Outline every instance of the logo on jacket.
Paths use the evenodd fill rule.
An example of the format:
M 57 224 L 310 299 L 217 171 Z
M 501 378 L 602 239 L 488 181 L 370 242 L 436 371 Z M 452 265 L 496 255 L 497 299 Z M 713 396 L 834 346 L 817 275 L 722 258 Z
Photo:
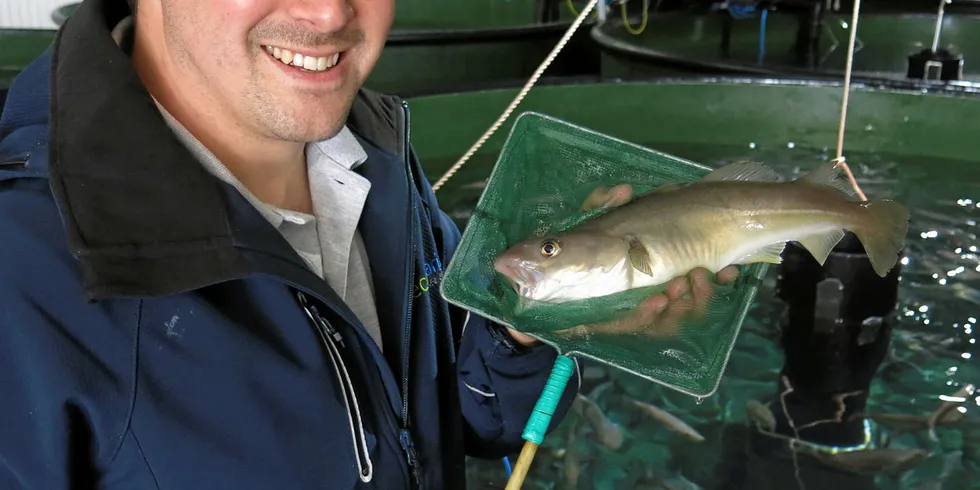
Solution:
M 431 289 L 437 286 L 441 280 L 443 275 L 443 268 L 441 262 L 438 257 L 434 257 L 432 260 L 423 264 L 422 271 L 423 275 L 419 279 L 414 286 L 414 293 L 413 297 L 417 298 Z

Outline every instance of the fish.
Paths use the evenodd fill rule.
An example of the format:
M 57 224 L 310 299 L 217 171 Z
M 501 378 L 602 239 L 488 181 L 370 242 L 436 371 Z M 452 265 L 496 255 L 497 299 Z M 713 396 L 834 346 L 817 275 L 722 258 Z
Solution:
M 777 424 L 775 416 L 769 407 L 755 400 L 748 400 L 745 407 L 746 413 L 750 421 L 755 425 L 757 429 L 767 432 L 775 432 Z
M 564 231 L 522 240 L 506 249 L 494 259 L 493 269 L 503 275 L 521 298 L 550 303 L 559 303 L 605 296 L 640 287 L 659 286 L 700 266 L 714 273 L 730 265 L 782 262 L 782 253 L 789 241 L 801 244 L 822 265 L 848 229 L 859 238 L 877 275 L 885 277 L 897 263 L 909 228 L 909 212 L 904 205 L 889 199 L 859 201 L 840 167 L 832 162 L 819 166 L 796 180 L 783 182 L 775 171 L 759 163 L 743 161 L 720 167 L 696 182 L 661 186 Z
M 682 435 L 695 442 L 702 442 L 706 439 L 695 429 L 677 417 L 670 413 L 651 404 L 635 400 L 631 400 L 634 405 L 641 409 L 642 413 L 658 421 L 672 431 Z
M 575 411 L 582 414 L 589 422 L 595 431 L 597 440 L 604 446 L 610 449 L 617 450 L 625 443 L 625 436 L 620 426 L 616 423 L 608 419 L 596 402 L 581 394 L 578 394 L 572 406 L 579 405 L 579 407 L 575 407 Z
M 931 453 L 923 449 L 879 449 L 845 452 L 833 454 L 811 449 L 803 445 L 796 447 L 802 452 L 814 457 L 823 463 L 831 467 L 858 474 L 869 475 L 898 475 L 911 469 L 923 461 Z

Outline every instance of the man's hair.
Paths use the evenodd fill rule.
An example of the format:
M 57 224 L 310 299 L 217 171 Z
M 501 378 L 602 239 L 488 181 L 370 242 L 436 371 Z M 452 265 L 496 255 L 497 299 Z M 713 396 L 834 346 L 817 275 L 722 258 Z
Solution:
M 129 6 L 132 13 L 135 14 L 137 6 L 138 0 L 127 0 L 127 2 Z

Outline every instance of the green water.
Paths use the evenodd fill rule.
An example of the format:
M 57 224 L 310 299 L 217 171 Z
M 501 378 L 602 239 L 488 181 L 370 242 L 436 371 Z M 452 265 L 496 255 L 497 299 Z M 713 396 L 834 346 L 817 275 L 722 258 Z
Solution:
M 940 396 L 954 394 L 963 384 L 980 382 L 973 335 L 980 313 L 980 242 L 977 237 L 980 214 L 980 163 L 917 158 L 879 153 L 845 155 L 868 198 L 893 198 L 910 206 L 912 216 L 890 351 L 870 389 L 867 412 L 928 415 L 941 403 Z M 777 323 L 784 306 L 774 295 L 776 270 L 774 266 L 745 322 L 718 393 L 699 404 L 692 398 L 617 370 L 591 364 L 584 374 L 583 394 L 600 387 L 597 402 L 610 420 L 620 425 L 627 442 L 614 451 L 600 445 L 586 421 L 574 413 L 544 442 L 523 488 L 594 488 L 599 489 L 722 488 L 726 475 L 718 469 L 726 448 L 721 439 L 722 432 L 733 425 L 746 426 L 745 403 L 749 400 L 767 401 L 776 393 L 783 360 Z M 887 427 L 875 425 L 875 440 L 892 448 L 924 448 L 932 454 L 908 472 L 876 478 L 880 489 L 980 489 L 980 450 L 979 401 L 971 399 L 959 407 L 966 412 L 959 424 L 937 429 L 938 442 L 931 441 L 926 430 L 893 435 Z M 801 149 L 789 142 L 778 148 L 758 148 L 750 142 L 741 147 L 697 145 L 648 144 L 652 148 L 716 167 L 743 157 L 766 163 L 788 179 L 834 156 L 831 149 Z M 437 194 L 444 209 L 463 227 L 495 160 L 495 156 L 476 156 Z M 695 443 L 644 417 L 628 403 L 632 399 L 651 403 L 674 414 L 705 436 L 705 442 Z M 471 460 L 470 488 L 503 488 L 507 478 L 501 461 Z M 425 161 L 429 178 L 435 180 L 453 161 Z M 806 489 L 828 488 L 809 479 Z M 578 474 L 577 485 L 569 483 L 569 469 Z

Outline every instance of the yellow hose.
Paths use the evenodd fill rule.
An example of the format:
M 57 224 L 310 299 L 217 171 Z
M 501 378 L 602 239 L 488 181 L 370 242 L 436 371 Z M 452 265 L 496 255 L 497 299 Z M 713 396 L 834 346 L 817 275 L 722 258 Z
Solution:
M 648 16 L 649 0 L 640 0 L 643 1 L 642 14 L 642 18 L 640 26 L 638 29 L 634 29 L 629 22 L 627 15 L 626 2 L 624 1 L 621 5 L 621 9 L 622 21 L 625 29 L 630 33 L 634 35 L 639 35 L 645 30 L 648 20 Z

